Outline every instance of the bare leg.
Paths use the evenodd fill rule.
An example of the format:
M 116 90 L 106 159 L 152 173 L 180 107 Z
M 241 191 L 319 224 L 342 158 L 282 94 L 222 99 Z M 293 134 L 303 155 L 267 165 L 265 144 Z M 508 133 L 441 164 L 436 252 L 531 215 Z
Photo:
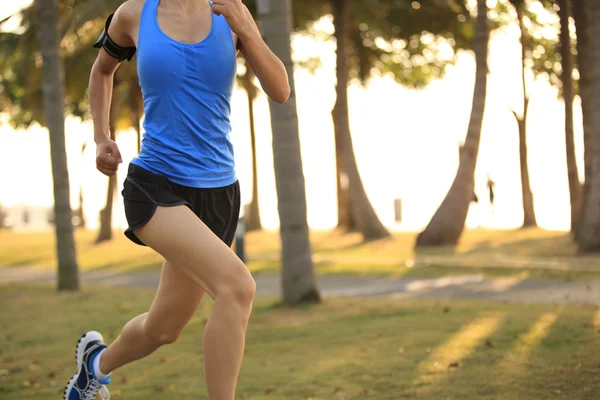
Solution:
M 206 381 L 210 400 L 233 400 L 245 344 L 245 335 L 255 291 L 255 283 L 247 269 L 231 249 L 218 238 L 185 206 L 172 207 L 159 207 L 149 223 L 136 231 L 136 235 L 145 243 L 158 252 L 168 261 L 168 265 L 181 274 L 174 284 L 159 292 L 148 317 L 140 316 L 133 320 L 118 340 L 102 356 L 100 370 L 106 374 L 119 366 L 144 356 L 162 344 L 174 341 L 197 307 L 201 299 L 200 292 L 191 285 L 203 288 L 214 300 L 214 307 L 206 327 L 203 345 Z M 186 312 L 173 312 L 182 306 L 189 307 Z M 192 300 L 188 297 L 190 292 L 196 295 Z M 183 290 L 178 286 L 186 281 Z M 138 347 L 134 342 L 144 343 Z M 169 322 L 165 323 L 166 316 Z
M 203 289 L 170 263 L 165 261 L 162 268 L 160 281 L 156 296 L 149 312 L 139 315 L 128 322 L 124 327 L 121 334 L 106 350 L 100 359 L 100 372 L 107 374 L 124 365 L 149 355 L 162 345 L 174 342 L 192 317 L 203 297 L 204 293 Z

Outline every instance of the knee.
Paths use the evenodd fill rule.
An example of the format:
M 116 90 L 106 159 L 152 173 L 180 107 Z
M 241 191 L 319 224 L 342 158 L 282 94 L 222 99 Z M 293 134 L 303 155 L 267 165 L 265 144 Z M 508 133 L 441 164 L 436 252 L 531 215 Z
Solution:
M 176 330 L 160 328 L 144 327 L 144 331 L 146 339 L 150 341 L 155 347 L 158 347 L 174 343 L 180 336 L 181 332 Z
M 229 284 L 221 293 L 221 297 L 226 298 L 226 300 L 244 308 L 251 308 L 256 292 L 256 284 L 254 279 L 248 274 L 245 278 L 237 279 Z

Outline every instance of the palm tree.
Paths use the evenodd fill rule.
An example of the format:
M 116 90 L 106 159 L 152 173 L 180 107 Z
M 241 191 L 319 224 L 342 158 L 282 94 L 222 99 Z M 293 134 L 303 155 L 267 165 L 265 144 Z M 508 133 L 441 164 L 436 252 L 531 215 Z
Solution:
M 79 279 L 70 202 L 69 178 L 65 145 L 64 118 L 65 113 L 64 96 L 64 74 L 60 52 L 59 31 L 59 6 L 57 0 L 36 0 L 35 5 L 37 20 L 36 34 L 42 56 L 42 89 L 45 115 L 49 132 L 54 190 L 54 208 L 57 254 L 58 258 L 58 290 L 79 290 Z
M 252 182 L 252 197 L 249 209 L 246 218 L 247 222 L 246 227 L 247 231 L 258 231 L 262 229 L 259 206 L 258 189 L 257 155 L 256 148 L 256 136 L 255 123 L 254 108 L 253 104 L 258 94 L 258 89 L 254 83 L 254 74 L 250 67 L 246 64 L 245 72 L 242 76 L 238 78 L 247 95 L 251 144 Z
M 573 123 L 573 82 L 572 78 L 573 66 L 573 57 L 569 27 L 569 21 L 570 13 L 568 0 L 559 0 L 558 3 L 560 7 L 559 13 L 561 29 L 560 32 L 560 50 L 562 62 L 562 79 L 563 97 L 565 105 L 565 122 L 566 156 L 571 208 L 571 233 L 576 232 L 580 212 L 581 198 L 581 188 L 575 154 Z
M 577 35 L 577 67 L 579 74 L 579 94 L 581 101 L 583 120 L 584 142 L 584 178 L 583 192 L 581 198 L 581 203 L 579 221 L 583 219 L 583 213 L 586 208 L 586 203 L 589 197 L 590 187 L 592 176 L 592 157 L 593 153 L 592 134 L 592 117 L 593 117 L 591 85 L 591 49 L 590 44 L 588 14 L 586 0 L 572 0 L 572 4 L 573 16 L 575 23 Z
M 83 179 L 80 179 L 79 188 L 79 206 L 77 210 L 76 209 L 76 214 L 78 219 L 78 223 L 77 227 L 84 229 L 86 228 L 86 222 L 84 213 L 83 208 L 84 203 L 83 192 Z M 81 155 L 82 159 L 86 148 L 88 143 L 83 143 L 81 151 Z
M 590 184 L 589 198 L 586 202 L 586 207 L 579 237 L 579 250 L 585 252 L 596 251 L 600 251 L 600 114 L 599 110 L 600 100 L 600 24 L 593 23 L 588 25 L 590 42 L 589 49 L 591 52 L 591 68 L 590 72 L 591 84 L 591 90 L 590 94 L 592 100 L 591 109 L 595 111 L 592 115 L 591 135 L 593 148 L 592 159 L 592 178 Z M 588 4 L 588 9 L 589 21 L 599 21 L 600 17 L 600 2 L 591 0 Z
M 100 212 L 100 228 L 95 243 L 99 243 L 113 239 L 112 238 L 112 220 L 114 199 L 117 187 L 117 174 L 115 174 L 110 176 L 108 180 L 107 195 L 105 206 Z M 119 74 L 115 74 L 113 81 L 113 85 L 110 109 L 109 114 L 109 123 L 110 139 L 114 141 L 116 138 L 117 124 L 121 102 L 120 103 L 119 89 L 121 82 Z
M 336 102 L 332 113 L 334 125 L 336 154 L 338 206 L 338 227 L 347 230 L 358 230 L 366 240 L 380 239 L 391 235 L 381 222 L 369 200 L 362 182 L 355 158 L 350 128 L 348 110 L 348 49 L 347 43 L 350 37 L 349 4 L 348 0 L 333 0 L 335 37 L 337 45 L 336 56 L 336 73 L 337 77 L 336 90 Z M 343 181 L 347 179 L 347 186 Z
M 286 103 L 280 105 L 270 100 L 271 122 L 273 137 L 273 153 L 282 246 L 282 275 L 283 303 L 288 304 L 319 301 L 320 297 L 316 284 L 308 226 L 305 186 L 300 145 L 292 60 L 291 55 L 292 9 L 291 0 L 265 0 L 258 2 L 259 21 L 264 39 L 271 49 L 285 64 L 290 81 L 291 95 Z
M 451 245 L 456 245 L 462 233 L 469 207 L 473 197 L 474 189 L 474 175 L 476 166 L 486 99 L 488 67 L 487 62 L 488 53 L 489 35 L 486 0 L 477 0 L 477 7 L 478 12 L 473 46 L 476 60 L 476 74 L 471 115 L 466 138 L 460 152 L 460 162 L 456 176 L 445 198 L 424 231 L 419 234 L 416 241 L 416 247 Z
M 526 39 L 527 32 L 524 21 L 524 16 L 525 0 L 510 0 L 510 2 L 516 10 L 518 22 L 520 30 L 521 58 L 521 76 L 523 96 L 523 111 L 520 116 L 516 111 L 511 110 L 516 120 L 518 126 L 519 138 L 520 171 L 521 175 L 523 210 L 524 214 L 522 228 L 537 226 L 537 223 L 534 208 L 533 197 L 530 182 L 528 163 L 527 134 L 527 120 L 530 99 L 526 87 Z
M 69 3 L 60 8 L 60 41 L 76 44 L 64 50 L 64 63 L 69 66 L 70 73 L 65 77 L 65 88 L 67 113 L 83 118 L 89 118 L 89 108 L 86 96 L 90 66 L 97 55 L 97 51 L 92 46 L 104 25 L 107 15 L 121 4 L 121 0 L 79 0 Z M 27 127 L 36 121 L 45 126 L 46 122 L 41 107 L 41 80 L 35 65 L 37 43 L 34 39 L 35 23 L 33 7 L 27 7 L 19 12 L 23 33 L 0 32 L 0 47 L 14 48 L 19 50 L 0 54 L 0 63 L 12 73 L 13 78 L 9 80 L 0 80 L 0 103 L 7 97 L 12 124 L 21 127 Z M 118 129 L 133 125 L 138 133 L 138 151 L 141 134 L 139 124 L 143 110 L 141 91 L 138 84 L 135 63 L 125 63 L 119 70 L 119 76 L 123 77 L 119 82 L 119 88 L 123 89 L 111 108 L 112 135 L 116 135 Z M 112 205 L 116 187 L 116 177 L 109 178 L 106 207 L 100 212 L 100 227 L 96 243 L 111 239 L 112 235 Z

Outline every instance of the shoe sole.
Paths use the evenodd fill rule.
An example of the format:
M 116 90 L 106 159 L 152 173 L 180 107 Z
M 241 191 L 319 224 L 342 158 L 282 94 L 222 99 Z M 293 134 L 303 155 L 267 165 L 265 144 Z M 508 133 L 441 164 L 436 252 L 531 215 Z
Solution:
M 101 334 L 95 331 L 89 331 L 82 336 L 77 343 L 76 348 L 76 352 L 75 357 L 78 370 L 76 374 L 72 376 L 65 388 L 63 395 L 63 400 L 68 400 L 68 395 L 71 391 L 75 383 L 77 378 L 81 371 L 81 365 L 83 361 L 83 356 L 85 348 L 89 342 L 97 340 L 103 343 L 103 338 Z
M 94 341 L 98 341 L 104 343 L 102 335 L 98 332 L 94 331 L 89 331 L 84 334 L 79 340 L 76 347 L 76 355 L 75 357 L 76 361 L 76 365 L 79 369 L 79 367 L 83 361 L 83 357 L 85 348 L 90 342 Z

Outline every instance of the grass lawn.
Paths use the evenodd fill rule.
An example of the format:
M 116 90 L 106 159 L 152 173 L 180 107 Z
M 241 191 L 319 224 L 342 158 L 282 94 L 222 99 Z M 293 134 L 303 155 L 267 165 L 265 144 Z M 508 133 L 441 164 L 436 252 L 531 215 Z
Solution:
M 247 338 L 247 350 L 239 382 L 237 399 L 267 400 L 271 399 L 300 400 L 350 399 L 505 400 L 535 400 L 542 399 L 597 400 L 600 396 L 600 311 L 594 306 L 510 305 L 496 303 L 444 301 L 402 301 L 386 299 L 333 299 L 321 305 L 292 309 L 275 306 L 272 299 L 261 298 L 256 301 Z M 74 349 L 77 338 L 87 329 L 99 329 L 110 342 L 129 318 L 147 309 L 153 295 L 151 291 L 110 289 L 88 290 L 78 294 L 58 294 L 51 288 L 27 286 L 0 286 L 0 323 L 0 397 L 4 400 L 44 399 L 58 398 L 74 369 Z M 115 372 L 110 388 L 114 399 L 206 399 L 201 350 L 202 333 L 211 305 L 206 300 L 177 343 L 160 349 L 150 357 Z
M 410 276 L 416 277 L 480 273 L 487 276 L 505 276 L 563 278 L 580 278 L 593 279 L 600 278 L 600 256 L 579 256 L 571 238 L 567 233 L 532 229 L 532 230 L 498 231 L 473 230 L 465 232 L 458 248 L 441 248 L 416 252 L 413 248 L 415 234 L 409 233 L 396 234 L 389 239 L 364 244 L 358 234 L 343 235 L 333 232 L 312 232 L 311 237 L 317 271 L 321 274 L 348 274 Z M 116 232 L 112 241 L 98 245 L 94 245 L 95 231 L 76 231 L 79 266 L 84 270 L 101 269 L 159 271 L 161 259 L 152 250 L 132 244 L 121 232 Z M 15 233 L 0 231 L 0 266 L 32 265 L 47 268 L 56 268 L 53 233 Z M 249 268 L 254 273 L 268 273 L 280 271 L 279 257 L 280 241 L 278 232 L 260 232 L 248 234 L 246 241 Z

